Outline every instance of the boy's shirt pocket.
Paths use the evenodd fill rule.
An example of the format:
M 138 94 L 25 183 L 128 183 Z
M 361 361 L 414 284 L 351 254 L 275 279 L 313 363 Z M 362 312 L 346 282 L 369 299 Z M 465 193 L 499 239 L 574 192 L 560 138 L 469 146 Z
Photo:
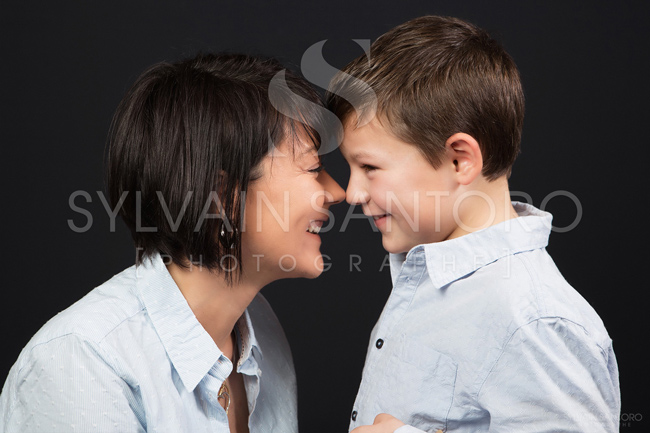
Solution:
M 377 393 L 375 397 L 382 412 L 389 413 L 407 424 L 425 431 L 435 431 L 440 429 L 446 431 L 449 412 L 453 402 L 457 371 L 458 367 L 452 358 L 425 345 L 401 337 L 386 358 L 386 372 L 376 389 Z

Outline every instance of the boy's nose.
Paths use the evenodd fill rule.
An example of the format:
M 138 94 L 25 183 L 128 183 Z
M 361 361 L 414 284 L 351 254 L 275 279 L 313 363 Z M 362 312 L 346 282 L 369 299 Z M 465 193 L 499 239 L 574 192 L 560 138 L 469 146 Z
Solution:
M 330 194 L 325 196 L 328 204 L 334 204 L 341 203 L 345 198 L 345 192 L 339 184 L 324 170 L 320 173 L 321 175 L 323 184 L 326 192 Z
M 367 203 L 369 199 L 369 195 L 365 188 L 361 188 L 354 182 L 352 177 L 351 177 L 347 188 L 345 197 L 347 202 L 351 205 L 359 205 Z

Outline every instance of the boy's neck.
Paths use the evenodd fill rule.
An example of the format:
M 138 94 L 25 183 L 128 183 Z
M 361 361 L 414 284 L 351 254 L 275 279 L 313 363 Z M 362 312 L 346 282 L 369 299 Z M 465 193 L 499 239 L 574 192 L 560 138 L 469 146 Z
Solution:
M 461 201 L 458 205 L 458 215 L 455 219 L 456 227 L 447 239 L 453 239 L 500 223 L 518 216 L 511 202 L 507 178 L 503 176 L 491 182 L 481 176 L 459 192 L 456 199 Z

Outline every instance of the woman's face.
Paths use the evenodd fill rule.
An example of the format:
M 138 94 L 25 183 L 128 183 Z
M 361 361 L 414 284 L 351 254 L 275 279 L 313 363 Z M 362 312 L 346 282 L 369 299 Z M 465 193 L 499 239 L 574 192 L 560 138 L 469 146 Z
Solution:
M 265 157 L 261 164 L 262 176 L 249 184 L 245 204 L 244 228 L 242 232 L 242 257 L 245 275 L 256 272 L 260 278 L 273 280 L 292 277 L 316 278 L 323 270 L 323 261 L 320 251 L 321 240 L 318 232 L 328 224 L 329 206 L 341 202 L 345 197 L 345 192 L 324 170 L 316 150 L 309 141 L 296 142 L 293 149 L 286 143 L 277 147 Z

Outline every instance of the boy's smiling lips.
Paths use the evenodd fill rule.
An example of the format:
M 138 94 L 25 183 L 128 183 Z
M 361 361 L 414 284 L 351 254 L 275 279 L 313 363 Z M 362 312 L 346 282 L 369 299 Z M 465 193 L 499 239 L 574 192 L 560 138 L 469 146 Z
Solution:
M 391 214 L 379 214 L 377 215 L 369 215 L 373 220 L 375 224 L 379 229 L 381 224 L 382 227 L 383 226 L 386 220 L 390 215 Z

